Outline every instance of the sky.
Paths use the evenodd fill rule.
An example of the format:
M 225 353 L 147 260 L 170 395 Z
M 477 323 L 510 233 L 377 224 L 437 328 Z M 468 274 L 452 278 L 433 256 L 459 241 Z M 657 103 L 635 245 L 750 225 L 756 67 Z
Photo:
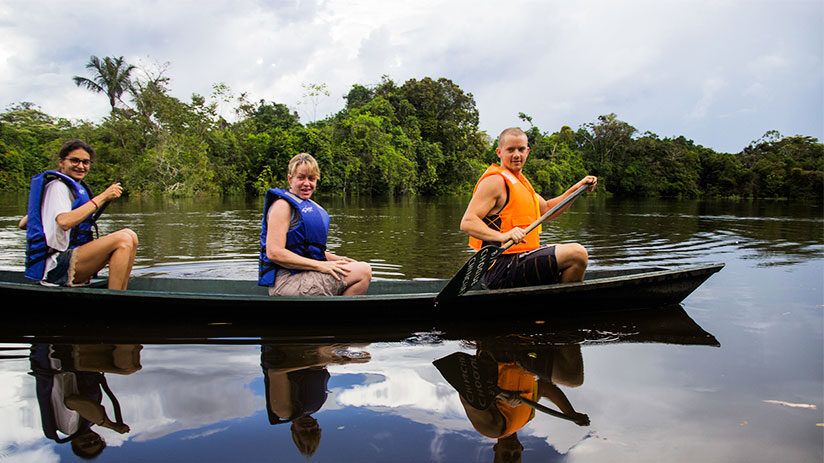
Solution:
M 345 96 L 354 84 L 373 86 L 386 76 L 399 85 L 410 79 L 448 78 L 473 97 L 480 115 L 480 128 L 493 137 L 506 127 L 530 125 L 517 117 L 524 112 L 541 131 L 552 133 L 566 125 L 576 129 L 610 112 L 642 133 L 649 131 L 662 138 L 682 136 L 720 152 L 738 152 L 770 130 L 824 139 L 824 3 L 820 0 L 510 0 L 506 2 L 479 0 L 238 0 L 124 1 L 0 0 L 0 111 L 26 100 L 51 116 L 100 122 L 110 111 L 106 97 L 75 86 L 72 76 L 91 77 L 85 67 L 91 56 L 123 56 L 127 62 L 151 71 L 164 67 L 172 95 L 187 102 L 194 93 L 209 97 L 215 84 L 224 83 L 235 96 L 284 104 L 298 112 L 304 123 L 336 113 L 345 106 Z M 325 84 L 329 93 L 314 104 L 304 99 L 306 84 Z M 233 105 L 224 104 L 221 109 L 229 119 Z

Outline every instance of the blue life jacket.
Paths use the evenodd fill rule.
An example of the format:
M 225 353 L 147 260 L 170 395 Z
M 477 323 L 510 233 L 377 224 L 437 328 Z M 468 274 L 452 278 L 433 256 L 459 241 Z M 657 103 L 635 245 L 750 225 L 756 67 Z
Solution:
M 41 422 L 44 436 L 59 443 L 68 442 L 89 430 L 93 424 L 80 416 L 77 430 L 73 434 L 62 437 L 58 434 L 58 425 L 52 397 L 55 384 L 55 375 L 68 373 L 76 376 L 77 393 L 97 403 L 101 403 L 103 396 L 101 389 L 108 396 L 112 403 L 117 424 L 123 422 L 119 403 L 107 383 L 104 375 L 99 372 L 78 371 L 65 366 L 59 370 L 52 367 L 50 358 L 59 358 L 63 364 L 71 358 L 70 345 L 32 344 L 30 357 L 31 373 L 35 378 L 36 384 L 36 392 L 41 418 Z
M 272 407 L 270 390 L 271 386 L 268 370 L 282 368 L 285 353 L 281 351 L 276 345 L 264 344 L 261 348 L 261 365 L 263 369 L 266 403 L 266 409 L 270 424 L 274 425 L 293 421 L 298 418 L 311 415 L 319 410 L 327 400 L 328 394 L 327 390 L 330 374 L 326 367 L 315 366 L 287 372 L 287 378 L 289 385 L 289 395 L 292 402 L 292 415 L 287 417 L 280 417 L 272 411 Z
M 41 216 L 43 196 L 48 183 L 55 180 L 63 181 L 70 189 L 75 198 L 72 209 L 76 209 L 89 201 L 92 195 L 91 189 L 83 182 L 79 182 L 60 172 L 49 170 L 36 175 L 32 179 L 29 193 L 27 215 L 27 235 L 25 271 L 25 277 L 36 280 L 42 280 L 45 276 L 45 262 L 47 258 L 58 251 L 47 245 Z M 92 230 L 95 226 L 94 216 L 90 214 L 85 220 L 71 230 L 69 248 L 73 248 L 93 240 Z
M 289 191 L 279 188 L 268 190 L 266 194 L 261 227 L 260 244 L 259 271 L 258 284 L 262 286 L 273 286 L 277 270 L 282 267 L 271 261 L 266 254 L 267 224 L 268 213 L 271 206 L 277 199 L 283 199 L 289 202 L 300 214 L 300 221 L 298 225 L 287 232 L 285 247 L 296 254 L 312 259 L 324 261 L 330 221 L 328 213 L 319 205 L 313 201 L 301 199 Z M 292 274 L 298 273 L 300 270 L 291 270 Z

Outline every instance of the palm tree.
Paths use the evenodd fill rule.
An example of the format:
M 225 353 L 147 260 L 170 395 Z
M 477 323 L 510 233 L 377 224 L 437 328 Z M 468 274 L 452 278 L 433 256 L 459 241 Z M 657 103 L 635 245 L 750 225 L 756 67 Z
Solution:
M 130 75 L 136 66 L 125 63 L 123 56 L 117 58 L 105 57 L 101 60 L 95 56 L 91 56 L 86 68 L 92 72 L 93 78 L 91 79 L 74 75 L 73 80 L 78 87 L 84 87 L 97 93 L 104 93 L 108 96 L 110 104 L 113 109 L 123 93 L 130 88 L 131 84 Z

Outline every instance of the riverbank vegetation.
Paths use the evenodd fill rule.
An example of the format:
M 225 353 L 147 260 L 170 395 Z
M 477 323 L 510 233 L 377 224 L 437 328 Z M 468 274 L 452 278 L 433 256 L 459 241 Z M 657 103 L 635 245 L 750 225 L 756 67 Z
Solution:
M 252 101 L 244 94 L 235 96 L 225 84 L 215 84 L 209 97 L 193 94 L 188 102 L 172 97 L 165 66 L 145 69 L 129 65 L 120 58 L 92 58 L 87 66 L 91 78 L 75 76 L 74 83 L 108 97 L 112 110 L 101 122 L 70 120 L 42 112 L 35 103 L 23 102 L 7 107 L 0 115 L 0 191 L 25 191 L 32 175 L 56 165 L 55 154 L 64 140 L 76 137 L 87 141 L 97 150 L 97 162 L 87 181 L 97 190 L 114 181 L 121 181 L 130 194 L 158 194 L 182 196 L 205 194 L 259 194 L 269 187 L 285 185 L 285 168 L 292 155 L 305 151 L 317 157 L 322 169 L 320 192 L 372 195 L 395 194 L 445 195 L 469 192 L 489 162 L 496 162 L 494 134 L 481 132 L 474 97 L 447 78 L 409 79 L 401 85 L 386 77 L 374 86 L 353 85 L 345 97 L 345 106 L 333 115 L 304 123 L 293 108 L 281 103 L 262 100 Z M 599 191 L 622 196 L 783 198 L 821 200 L 824 193 L 824 146 L 816 138 L 800 135 L 784 136 L 772 130 L 737 153 L 718 153 L 683 137 L 663 138 L 649 132 L 642 132 L 613 114 L 602 115 L 576 129 L 564 126 L 553 132 L 536 127 L 529 115 L 521 114 L 532 151 L 524 172 L 543 195 L 556 195 L 588 173 L 599 176 Z M 304 84 L 304 103 L 317 108 L 318 99 L 329 95 L 324 84 Z

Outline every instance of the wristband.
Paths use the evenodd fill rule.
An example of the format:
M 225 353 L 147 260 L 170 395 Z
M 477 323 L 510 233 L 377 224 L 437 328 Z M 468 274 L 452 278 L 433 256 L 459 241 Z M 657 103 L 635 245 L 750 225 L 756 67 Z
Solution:
M 100 208 L 99 207 L 98 204 L 93 200 L 95 199 L 90 199 L 89 201 L 94 205 L 96 210 Z

